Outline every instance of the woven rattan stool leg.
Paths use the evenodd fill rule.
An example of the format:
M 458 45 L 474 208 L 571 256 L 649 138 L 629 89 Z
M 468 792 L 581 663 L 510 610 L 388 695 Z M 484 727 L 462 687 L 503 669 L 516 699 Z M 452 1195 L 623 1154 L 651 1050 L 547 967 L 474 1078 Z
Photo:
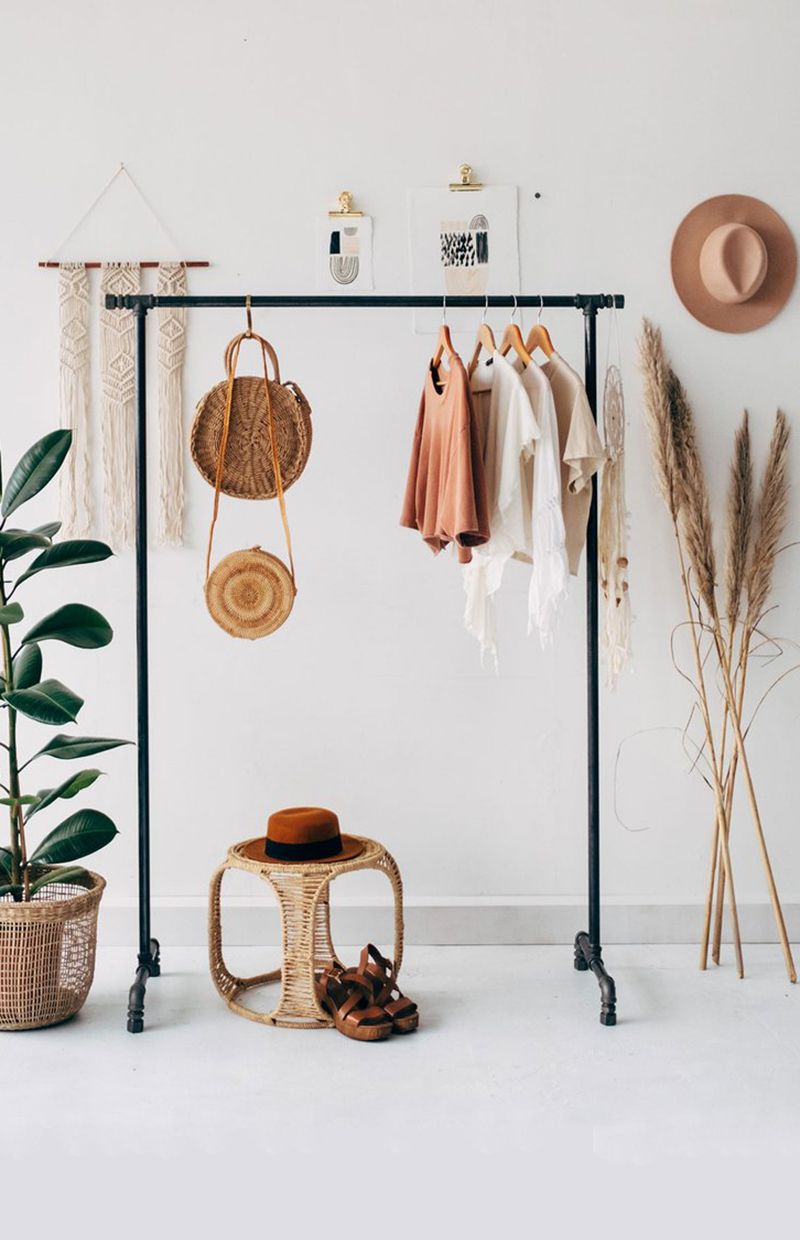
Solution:
M 222 882 L 227 866 L 223 864 L 213 875 L 209 890 L 209 923 L 208 927 L 209 949 L 209 966 L 213 982 L 219 994 L 227 1000 L 233 991 L 241 984 L 241 980 L 236 978 L 230 973 L 225 965 L 222 953 L 221 904 L 221 890 Z
M 256 1022 L 274 1024 L 274 1013 L 259 1013 L 238 1003 L 238 996 L 250 989 L 279 981 L 282 977 L 280 969 L 247 978 L 238 977 L 231 974 L 224 962 L 222 949 L 221 896 L 222 879 L 229 866 L 224 863 L 212 877 L 209 894 L 209 962 L 212 979 L 219 994 L 234 1012 Z
M 386 875 L 392 886 L 394 897 L 394 962 L 395 972 L 399 973 L 402 963 L 404 948 L 404 932 L 403 891 L 402 880 L 399 869 L 391 854 L 384 850 L 374 867 Z
M 279 1025 L 309 1027 L 329 1027 L 333 1022 L 320 1006 L 316 996 L 314 973 L 318 901 L 327 894 L 327 881 L 320 879 L 319 875 L 274 871 L 268 877 L 278 897 L 281 912 L 283 951 L 282 984 L 280 1001 L 273 1013 L 274 1023 Z
M 320 889 L 315 907 L 314 922 L 314 960 L 316 969 L 326 968 L 337 958 L 331 935 L 330 916 L 330 884 L 326 882 Z

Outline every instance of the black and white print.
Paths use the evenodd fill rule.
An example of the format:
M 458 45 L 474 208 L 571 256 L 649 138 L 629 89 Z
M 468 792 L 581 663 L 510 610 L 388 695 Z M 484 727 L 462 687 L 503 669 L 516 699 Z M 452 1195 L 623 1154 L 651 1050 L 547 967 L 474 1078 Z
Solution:
M 319 221 L 318 231 L 319 269 L 319 285 L 323 289 L 355 291 L 372 288 L 372 219 L 368 216 L 353 218 L 338 219 L 326 217 Z

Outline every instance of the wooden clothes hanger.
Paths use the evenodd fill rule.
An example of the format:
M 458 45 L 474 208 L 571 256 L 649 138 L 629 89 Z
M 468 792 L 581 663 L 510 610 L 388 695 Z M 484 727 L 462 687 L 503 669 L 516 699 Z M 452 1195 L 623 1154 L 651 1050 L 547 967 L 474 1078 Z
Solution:
M 543 307 L 543 302 L 540 306 L 537 322 L 531 330 L 525 343 L 526 350 L 532 355 L 538 346 L 545 354 L 550 359 L 556 351 L 547 328 L 541 322 L 541 315 Z
M 497 348 L 493 332 L 486 320 L 486 315 L 488 308 L 488 294 L 487 297 L 483 317 L 479 326 L 475 347 L 468 369 L 468 374 L 471 378 L 477 366 L 481 351 L 484 348 L 491 356 Z
M 517 299 L 514 294 L 514 307 L 511 321 L 505 329 L 500 346 L 501 355 L 506 356 L 512 347 L 526 366 L 531 363 L 531 356 L 523 340 L 520 329 L 514 319 L 517 309 Z
M 442 321 L 438 335 L 437 344 L 432 360 L 431 365 L 433 369 L 437 369 L 441 362 L 443 354 L 446 353 L 450 363 L 458 356 L 452 341 L 449 328 L 446 319 L 446 294 L 443 299 Z

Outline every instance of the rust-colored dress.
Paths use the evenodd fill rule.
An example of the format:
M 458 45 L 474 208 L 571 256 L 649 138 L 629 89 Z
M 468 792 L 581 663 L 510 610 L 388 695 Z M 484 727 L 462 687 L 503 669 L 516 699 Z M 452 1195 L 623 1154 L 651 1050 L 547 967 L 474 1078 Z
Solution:
M 419 531 L 426 544 L 436 554 L 451 542 L 457 543 L 459 562 L 471 562 L 471 548 L 487 542 L 489 537 L 487 491 L 478 429 L 465 367 L 459 358 L 453 358 L 448 371 L 429 366 L 420 404 L 400 525 Z

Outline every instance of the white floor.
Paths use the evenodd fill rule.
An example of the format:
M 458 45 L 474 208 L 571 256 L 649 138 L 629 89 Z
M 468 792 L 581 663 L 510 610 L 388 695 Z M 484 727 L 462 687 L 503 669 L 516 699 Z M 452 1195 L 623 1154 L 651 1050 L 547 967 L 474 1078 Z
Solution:
M 149 984 L 146 1033 L 133 1038 L 123 1030 L 131 954 L 119 949 L 101 949 L 94 989 L 82 1014 L 67 1026 L 33 1033 L 0 1035 L 0 1173 L 3 1222 L 24 1223 L 27 1234 L 163 1236 L 177 1225 L 197 1236 L 239 1229 L 303 1236 L 486 1235 L 540 1225 L 556 1236 L 718 1236 L 758 1235 L 772 1219 L 786 1231 L 785 1203 L 800 1174 L 800 988 L 787 985 L 778 949 L 761 945 L 747 948 L 748 977 L 739 983 L 730 965 L 701 974 L 691 947 L 611 947 L 605 952 L 619 990 L 619 1025 L 600 1027 L 598 990 L 591 975 L 574 973 L 568 947 L 409 948 L 403 986 L 420 1004 L 423 1024 L 418 1034 L 377 1045 L 355 1044 L 332 1031 L 300 1032 L 265 1028 L 230 1014 L 211 987 L 202 949 L 165 949 L 163 976 Z M 238 971 L 260 971 L 262 952 L 241 948 L 232 964 Z

